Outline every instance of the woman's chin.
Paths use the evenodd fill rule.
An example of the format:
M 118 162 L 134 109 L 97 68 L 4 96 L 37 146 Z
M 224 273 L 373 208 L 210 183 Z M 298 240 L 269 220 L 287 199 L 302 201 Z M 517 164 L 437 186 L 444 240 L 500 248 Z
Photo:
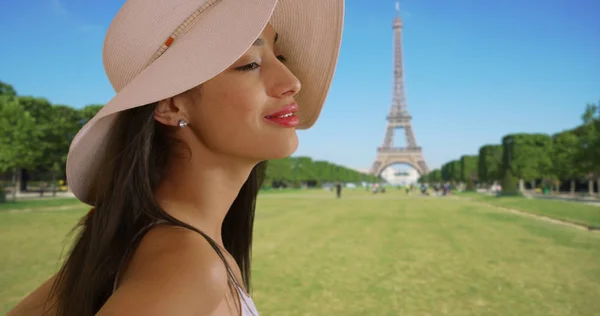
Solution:
M 275 142 L 270 143 L 267 147 L 266 145 L 262 154 L 266 158 L 263 160 L 272 160 L 285 158 L 290 156 L 295 153 L 298 147 L 298 139 L 295 134 L 287 139 L 279 139 Z

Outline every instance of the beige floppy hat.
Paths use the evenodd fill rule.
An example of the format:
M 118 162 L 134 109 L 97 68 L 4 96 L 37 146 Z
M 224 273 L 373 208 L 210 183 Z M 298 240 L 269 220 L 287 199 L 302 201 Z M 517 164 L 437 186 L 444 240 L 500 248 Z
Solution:
M 72 191 L 83 203 L 93 204 L 94 198 L 90 193 L 94 173 L 103 157 L 108 136 L 115 119 L 120 111 L 156 102 L 184 92 L 210 79 L 227 68 L 246 52 L 269 22 L 279 34 L 278 47 L 287 60 L 286 64 L 302 83 L 302 89 L 295 98 L 299 106 L 300 129 L 306 129 L 313 125 L 320 113 L 332 80 L 340 48 L 344 14 L 344 0 L 127 0 L 113 20 L 107 32 L 104 44 L 103 58 L 106 74 L 117 94 L 78 132 L 71 144 L 67 161 L 67 178 Z

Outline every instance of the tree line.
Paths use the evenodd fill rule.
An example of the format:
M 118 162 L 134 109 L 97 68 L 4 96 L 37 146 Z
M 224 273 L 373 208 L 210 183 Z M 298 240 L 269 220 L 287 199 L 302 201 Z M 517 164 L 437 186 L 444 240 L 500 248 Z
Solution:
M 420 182 L 430 183 L 447 182 L 455 184 L 461 183 L 466 184 L 467 191 L 479 186 L 489 187 L 495 183 L 501 184 L 502 192 L 506 194 L 514 194 L 526 188 L 537 189 L 544 188 L 555 191 L 568 191 L 575 193 L 577 184 L 581 182 L 587 182 L 588 195 L 594 195 L 594 181 L 600 189 L 600 104 L 587 104 L 582 117 L 582 124 L 574 128 L 562 131 L 551 135 L 539 133 L 518 133 L 505 135 L 499 144 L 486 144 L 480 147 L 477 155 L 463 155 L 458 159 L 447 162 L 439 169 L 433 170 L 420 178 Z
M 265 176 L 267 185 L 275 187 L 286 186 L 297 186 L 301 185 L 308 186 L 317 186 L 323 183 L 330 182 L 335 182 L 356 183 L 367 182 L 372 183 L 381 182 L 381 179 L 376 176 L 359 172 L 353 169 L 347 168 L 327 161 L 319 160 L 314 161 L 309 157 L 301 156 L 303 157 L 291 157 L 269 161 Z
M 44 98 L 18 95 L 12 85 L 0 81 L 0 175 L 12 174 L 13 182 L 21 178 L 21 173 L 24 169 L 32 173 L 43 174 L 47 177 L 46 181 L 53 183 L 60 179 L 65 180 L 65 166 L 70 144 L 73 138 L 82 126 L 88 121 L 102 108 L 102 104 L 91 104 L 79 109 L 60 104 L 53 104 Z M 375 177 L 326 161 L 314 161 L 309 157 L 291 157 L 283 159 L 268 161 L 265 183 L 268 186 L 298 186 L 302 184 L 316 185 L 327 181 L 357 182 L 364 181 L 375 182 L 380 181 Z
M 66 105 L 52 104 L 46 99 L 32 96 L 19 96 L 12 86 L 0 81 L 0 173 L 13 172 L 13 181 L 21 179 L 21 170 L 50 174 L 51 181 L 64 177 L 66 160 L 71 140 L 82 126 L 98 112 L 102 105 L 89 105 L 80 109 L 76 109 Z

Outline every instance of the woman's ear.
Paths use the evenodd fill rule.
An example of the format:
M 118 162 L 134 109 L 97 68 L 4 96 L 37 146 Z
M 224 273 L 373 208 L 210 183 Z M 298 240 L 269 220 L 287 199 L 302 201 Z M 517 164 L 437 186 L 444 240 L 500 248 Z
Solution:
M 200 89 L 202 85 L 200 85 L 192 89 L 191 89 L 172 97 L 159 101 L 155 109 L 154 114 L 156 121 L 168 126 L 180 126 L 180 121 L 190 122 L 192 110 L 195 106 L 195 104 L 200 96 Z
M 184 120 L 188 119 L 183 115 L 183 112 L 180 108 L 176 106 L 173 98 L 170 98 L 159 101 L 156 108 L 155 107 L 154 116 L 155 120 L 165 125 L 170 126 L 178 126 L 179 120 Z

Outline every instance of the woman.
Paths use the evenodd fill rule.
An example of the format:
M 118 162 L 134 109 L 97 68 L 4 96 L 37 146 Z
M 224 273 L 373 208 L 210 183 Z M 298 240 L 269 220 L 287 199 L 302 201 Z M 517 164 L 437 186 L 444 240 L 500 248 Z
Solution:
M 264 161 L 289 156 L 297 149 L 296 129 L 310 127 L 317 119 L 332 79 L 341 41 L 344 0 L 204 0 L 127 0 L 109 26 L 104 45 L 103 56 L 106 73 L 117 94 L 74 138 L 67 161 L 67 175 L 71 189 L 78 198 L 94 207 L 81 221 L 79 234 L 61 270 L 16 306 L 10 315 L 258 315 L 250 295 L 250 259 L 255 200 L 264 172 Z

